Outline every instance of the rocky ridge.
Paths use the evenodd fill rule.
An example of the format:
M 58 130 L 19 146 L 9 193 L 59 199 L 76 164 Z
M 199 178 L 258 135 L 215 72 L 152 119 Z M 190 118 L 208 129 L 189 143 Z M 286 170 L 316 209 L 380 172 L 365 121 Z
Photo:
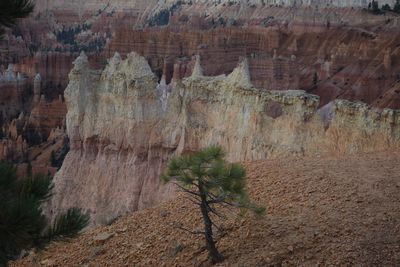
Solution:
M 71 141 L 71 150 L 66 157 L 61 169 L 54 178 L 55 194 L 47 209 L 51 215 L 72 206 L 79 206 L 90 211 L 94 225 L 108 223 L 121 214 L 148 207 L 174 194 L 170 187 L 160 185 L 159 176 L 170 156 L 197 150 L 210 144 L 221 144 L 226 150 L 229 161 L 248 161 L 297 155 L 301 156 L 343 154 L 392 149 L 400 146 L 400 111 L 387 109 L 378 110 L 362 103 L 355 103 L 344 100 L 337 100 L 319 109 L 319 97 L 300 91 L 265 91 L 251 87 L 246 59 L 231 74 L 212 77 L 203 76 L 198 56 L 193 76 L 162 86 L 144 58 L 136 53 L 130 53 L 124 61 L 118 53 L 111 59 L 103 71 L 90 70 L 86 55 L 82 54 L 75 62 L 69 76 L 70 82 L 65 92 L 65 97 L 68 109 L 66 122 L 68 135 Z
M 281 6 L 298 7 L 302 6 L 319 8 L 334 7 L 368 7 L 369 0 L 349 0 L 345 1 L 341 0 L 251 0 L 247 1 L 239 0 L 224 0 L 220 1 L 214 0 L 209 1 L 205 0 L 195 0 L 193 1 L 185 0 L 180 2 L 191 2 L 196 4 L 200 3 L 201 4 L 205 3 L 212 4 L 226 4 L 231 3 L 247 5 L 254 5 Z M 76 0 L 69 1 L 63 0 L 47 1 L 49 0 L 38 0 L 38 5 L 40 10 L 57 8 L 72 9 L 74 10 L 80 8 L 83 10 L 95 10 L 109 6 L 111 3 L 113 7 L 117 9 L 131 8 L 133 5 L 138 6 L 145 6 L 146 4 L 151 7 L 158 5 L 172 5 L 179 1 L 175 0 L 161 1 L 152 0 L 151 2 L 138 0 L 129 2 L 120 0 L 109 2 L 111 1 L 99 0 L 91 0 L 83 2 Z M 392 7 L 396 2 L 396 0 L 383 0 L 379 1 L 380 5 L 388 4 Z

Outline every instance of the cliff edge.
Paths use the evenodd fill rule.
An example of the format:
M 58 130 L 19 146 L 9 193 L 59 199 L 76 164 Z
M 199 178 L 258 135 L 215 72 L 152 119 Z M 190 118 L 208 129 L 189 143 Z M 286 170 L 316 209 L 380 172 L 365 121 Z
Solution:
M 55 194 L 48 206 L 48 212 L 53 215 L 71 206 L 78 206 L 90 211 L 93 224 L 104 224 L 125 213 L 149 207 L 174 194 L 172 187 L 159 184 L 159 175 L 172 155 L 193 151 L 212 144 L 220 144 L 226 149 L 229 161 L 249 161 L 297 156 L 318 156 L 373 151 L 398 148 L 400 144 L 400 112 L 388 109 L 378 110 L 361 103 L 355 103 L 343 100 L 336 100 L 319 109 L 319 97 L 300 91 L 267 91 L 254 88 L 250 83 L 247 60 L 243 60 L 231 74 L 214 77 L 203 76 L 198 59 L 195 75 L 166 85 L 164 81 L 159 83 L 145 59 L 136 53 L 130 53 L 124 61 L 118 53 L 111 59 L 103 71 L 89 69 L 87 57 L 83 54 L 77 58 L 69 75 L 70 82 L 65 92 L 65 97 L 68 109 L 66 121 L 68 135 L 71 141 L 71 149 L 65 159 L 62 167 L 54 178 Z

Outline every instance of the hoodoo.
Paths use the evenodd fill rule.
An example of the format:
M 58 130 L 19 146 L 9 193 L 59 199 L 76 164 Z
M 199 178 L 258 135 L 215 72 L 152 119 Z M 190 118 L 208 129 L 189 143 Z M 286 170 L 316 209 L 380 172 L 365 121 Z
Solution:
M 303 156 L 332 155 L 392 149 L 400 145 L 400 112 L 388 109 L 378 110 L 365 104 L 338 100 L 319 110 L 319 97 L 300 91 L 274 91 L 268 92 L 254 88 L 250 83 L 247 60 L 242 60 L 229 76 L 206 77 L 201 75 L 201 68 L 198 56 L 191 76 L 171 89 L 167 99 L 161 99 L 157 92 L 157 80 L 145 58 L 133 52 L 123 60 L 116 53 L 102 72 L 90 69 L 86 55 L 81 54 L 76 60 L 69 76 L 70 82 L 65 92 L 68 110 L 67 117 L 67 132 L 71 142 L 71 147 L 60 170 L 54 178 L 55 193 L 48 210 L 55 214 L 71 206 L 78 206 L 91 211 L 93 224 L 107 223 L 122 214 L 151 206 L 172 195 L 170 187 L 159 184 L 159 177 L 167 161 L 174 155 L 196 150 L 214 144 L 221 144 L 226 149 L 229 161 L 250 161 L 294 155 Z

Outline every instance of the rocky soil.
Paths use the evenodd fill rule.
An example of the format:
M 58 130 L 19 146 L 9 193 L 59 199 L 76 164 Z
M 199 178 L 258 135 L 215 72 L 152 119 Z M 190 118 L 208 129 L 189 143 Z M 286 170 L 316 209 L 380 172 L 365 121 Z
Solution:
M 20 164 L 31 158 L 28 154 L 30 149 L 37 150 L 37 135 L 41 135 L 40 146 L 45 146 L 52 140 L 46 140 L 50 132 L 62 127 L 66 112 L 64 104 L 60 100 L 69 81 L 68 76 L 73 61 L 81 51 L 87 52 L 91 69 L 103 69 L 115 52 L 119 51 L 123 57 L 133 51 L 145 57 L 160 83 L 162 76 L 168 86 L 171 81 L 190 76 L 194 65 L 194 55 L 200 55 L 205 76 L 213 76 L 230 73 L 244 57 L 248 60 L 250 80 L 256 88 L 266 90 L 300 89 L 320 97 L 319 107 L 324 107 L 336 99 L 359 100 L 381 110 L 385 108 L 400 109 L 399 73 L 400 69 L 400 37 L 398 29 L 400 18 L 394 11 L 377 16 L 359 7 L 368 5 L 365 1 L 318 0 L 308 1 L 279 1 L 280 5 L 272 5 L 276 0 L 216 1 L 167 1 L 145 0 L 129 1 L 123 0 L 107 1 L 101 0 L 73 1 L 59 0 L 55 1 L 37 0 L 35 12 L 28 18 L 20 21 L 17 26 L 8 30 L 6 38 L 0 42 L 0 102 L 0 158 Z M 7 134 L 22 112 L 29 123 L 28 127 L 19 127 L 11 139 Z M 37 73 L 41 78 L 40 104 L 35 103 L 32 91 Z M 379 0 L 380 4 L 388 3 L 393 7 L 394 0 Z M 7 79 L 12 70 L 17 80 Z
M 269 160 L 247 163 L 249 193 L 253 199 L 267 207 L 266 215 L 260 218 L 250 214 L 241 216 L 227 211 L 228 220 L 222 224 L 226 232 L 219 233 L 218 246 L 226 259 L 220 266 L 400 266 L 400 152 L 381 152 L 372 154 L 362 154 L 338 157 L 295 158 L 282 160 Z M 34 253 L 17 262 L 11 263 L 12 266 L 209 266 L 202 238 L 174 228 L 173 224 L 180 223 L 191 230 L 201 226 L 201 222 L 195 207 L 180 194 L 176 199 L 158 206 L 121 217 L 110 225 L 89 230 L 70 242 L 59 242 L 52 244 L 45 250 Z

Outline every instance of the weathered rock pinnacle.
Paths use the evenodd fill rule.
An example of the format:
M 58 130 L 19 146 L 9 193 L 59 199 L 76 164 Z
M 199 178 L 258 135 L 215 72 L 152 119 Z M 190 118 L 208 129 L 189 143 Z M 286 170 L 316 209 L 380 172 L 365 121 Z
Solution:
M 196 55 L 195 58 L 195 64 L 192 73 L 193 74 L 189 77 L 192 79 L 196 79 L 204 76 L 203 74 L 203 70 L 201 66 L 200 59 L 200 55 Z
M 231 85 L 237 87 L 245 88 L 249 88 L 253 87 L 250 80 L 250 76 L 247 58 L 244 58 L 238 65 L 232 72 L 232 73 L 227 76 L 226 82 Z

